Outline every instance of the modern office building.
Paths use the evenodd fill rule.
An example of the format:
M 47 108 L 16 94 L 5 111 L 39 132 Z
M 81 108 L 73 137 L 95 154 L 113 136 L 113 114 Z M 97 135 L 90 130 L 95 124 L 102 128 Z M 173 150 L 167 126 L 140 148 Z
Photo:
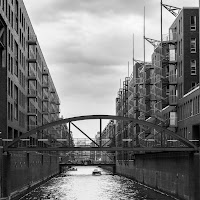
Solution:
M 41 50 L 35 33 L 24 4 L 22 0 L 0 0 L 0 59 L 1 61 L 0 68 L 0 128 L 1 136 L 4 142 L 4 144 L 26 132 L 37 127 L 56 120 L 60 118 L 59 114 L 60 110 L 59 106 L 60 102 L 57 92 Z M 56 138 L 60 133 L 56 126 L 50 129 L 52 130 L 45 130 L 31 137 L 26 140 L 22 141 L 20 145 L 40 145 L 38 146 L 50 145 L 49 141 L 44 142 L 42 139 Z

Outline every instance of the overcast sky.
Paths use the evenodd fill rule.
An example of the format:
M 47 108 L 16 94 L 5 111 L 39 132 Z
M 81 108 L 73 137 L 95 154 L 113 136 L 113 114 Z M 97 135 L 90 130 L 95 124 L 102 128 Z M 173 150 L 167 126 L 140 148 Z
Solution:
M 115 115 L 115 99 L 121 83 L 128 74 L 128 62 L 130 63 L 129 74 L 132 72 L 133 44 L 133 33 L 134 35 L 134 57 L 138 60 L 143 60 L 143 35 L 144 5 L 146 13 L 146 25 L 145 27 L 146 37 L 160 40 L 160 0 L 58 0 L 42 0 L 38 1 L 32 0 L 24 0 L 25 5 L 39 42 L 41 48 L 61 101 L 61 114 L 64 118 L 82 115 L 99 114 L 108 114 Z M 93 137 L 99 129 L 98 121 L 76 123 L 81 129 Z M 164 4 L 172 5 L 178 7 L 195 6 L 199 6 L 198 0 L 163 0 Z M 167 33 L 169 27 L 176 18 L 163 7 L 163 33 Z M 153 50 L 153 46 L 146 41 L 146 60 L 150 61 Z M 74 137 L 83 137 L 74 129 L 72 129 Z M 108 121 L 104 121 L 104 126 Z

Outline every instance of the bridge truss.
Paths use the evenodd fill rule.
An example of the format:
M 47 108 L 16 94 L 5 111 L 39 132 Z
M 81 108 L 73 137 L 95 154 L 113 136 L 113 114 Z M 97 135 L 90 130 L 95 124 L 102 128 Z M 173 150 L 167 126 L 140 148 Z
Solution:
M 133 118 L 120 116 L 110 115 L 87 115 L 85 116 L 81 116 L 63 119 L 49 123 L 31 130 L 15 139 L 7 144 L 4 148 L 4 152 L 19 151 L 45 151 L 43 152 L 52 151 L 82 151 L 120 151 L 145 152 L 160 152 L 189 151 L 193 152 L 198 151 L 198 147 L 190 141 L 183 137 L 165 128 L 155 124 L 148 122 L 144 120 L 140 120 Z M 150 128 L 155 128 L 158 133 L 167 135 L 175 141 L 179 142 L 179 146 L 168 145 L 164 143 L 162 146 L 153 145 L 149 146 L 151 147 L 142 145 L 137 146 L 125 147 L 113 145 L 111 146 L 106 146 L 104 142 L 102 145 L 102 120 L 108 120 L 121 121 L 132 122 L 133 124 L 137 124 L 146 126 Z M 16 144 L 22 140 L 31 136 L 45 129 L 62 124 L 68 124 L 69 129 L 69 133 L 71 125 L 73 125 L 80 131 L 94 144 L 93 146 L 81 147 L 70 146 L 65 144 L 65 145 L 57 147 L 37 147 L 39 146 L 33 147 L 18 147 Z M 100 135 L 99 144 L 91 138 L 78 127 L 73 123 L 77 121 L 90 120 L 93 119 L 99 120 L 100 128 L 100 132 L 99 130 Z

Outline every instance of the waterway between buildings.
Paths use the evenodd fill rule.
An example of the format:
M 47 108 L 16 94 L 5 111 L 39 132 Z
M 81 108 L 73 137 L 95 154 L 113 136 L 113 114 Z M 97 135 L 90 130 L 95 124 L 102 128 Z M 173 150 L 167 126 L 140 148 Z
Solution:
M 77 171 L 68 171 L 63 173 L 44 184 L 25 196 L 20 199 L 21 200 L 55 200 L 170 200 L 175 199 L 160 193 L 158 193 L 131 180 L 117 175 L 114 175 L 106 170 L 100 169 L 102 172 L 102 176 L 92 176 L 92 171 L 97 167 L 85 166 L 82 167 L 77 167 Z

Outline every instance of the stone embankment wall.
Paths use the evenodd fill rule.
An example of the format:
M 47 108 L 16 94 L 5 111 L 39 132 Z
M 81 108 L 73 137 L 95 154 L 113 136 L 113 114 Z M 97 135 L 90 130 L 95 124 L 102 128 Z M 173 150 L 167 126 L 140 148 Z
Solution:
M 0 199 L 4 197 L 8 197 L 12 199 L 18 199 L 18 196 L 32 189 L 38 185 L 59 173 L 59 161 L 58 156 L 33 152 L 18 152 L 10 153 L 6 155 L 2 155 L 1 172 L 1 197 Z
M 127 177 L 133 179 L 150 187 L 164 192 L 180 199 L 189 200 L 200 200 L 200 163 L 199 154 L 187 153 L 173 153 L 167 153 L 141 154 L 135 155 L 135 159 L 131 161 L 117 161 L 116 169 L 116 173 Z

